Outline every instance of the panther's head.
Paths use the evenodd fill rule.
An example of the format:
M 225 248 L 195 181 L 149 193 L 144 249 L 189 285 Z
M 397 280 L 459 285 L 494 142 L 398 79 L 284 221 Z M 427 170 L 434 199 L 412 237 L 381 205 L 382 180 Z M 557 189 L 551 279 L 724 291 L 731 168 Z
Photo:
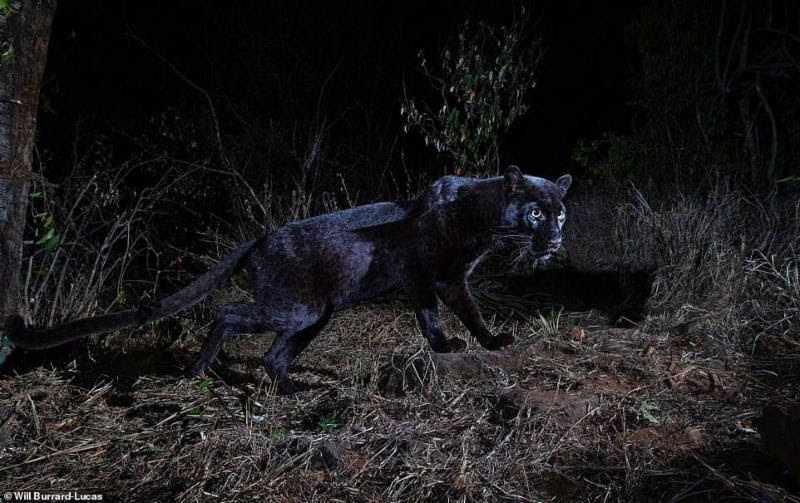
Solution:
M 513 166 L 507 169 L 503 178 L 505 201 L 502 219 L 502 232 L 516 240 L 522 240 L 531 254 L 538 259 L 547 259 L 561 247 L 561 231 L 566 218 L 566 210 L 562 201 L 572 181 L 571 175 L 563 175 L 554 182 L 541 178 L 523 175 L 517 167 Z

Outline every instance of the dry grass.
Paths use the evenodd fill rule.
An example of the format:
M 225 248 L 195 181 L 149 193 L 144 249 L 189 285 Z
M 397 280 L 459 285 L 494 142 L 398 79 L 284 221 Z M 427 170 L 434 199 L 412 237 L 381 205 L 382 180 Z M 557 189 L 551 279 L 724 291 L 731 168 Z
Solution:
M 290 397 L 276 396 L 259 360 L 271 337 L 242 337 L 231 342 L 205 382 L 182 376 L 206 330 L 210 306 L 250 295 L 238 280 L 209 303 L 182 316 L 129 334 L 116 334 L 67 350 L 15 356 L 0 371 L 0 488 L 7 490 L 75 490 L 104 493 L 107 500 L 198 501 L 672 501 L 721 500 L 800 501 L 800 488 L 764 450 L 751 422 L 767 402 L 800 399 L 800 291 L 798 287 L 798 206 L 790 204 L 754 204 L 740 194 L 720 189 L 710 195 L 662 197 L 634 190 L 626 194 L 572 198 L 567 234 L 570 265 L 579 269 L 652 270 L 654 286 L 646 318 L 635 328 L 608 327 L 607 313 L 544 309 L 541 297 L 508 292 L 491 277 L 476 278 L 477 294 L 494 332 L 512 332 L 517 340 L 515 358 L 485 358 L 454 317 L 443 309 L 445 330 L 468 340 L 473 369 L 445 365 L 430 352 L 417 330 L 411 309 L 396 300 L 340 312 L 295 364 L 292 375 L 310 388 Z M 249 186 L 240 174 L 239 221 L 223 234 L 209 230 L 205 246 L 220 256 L 236 241 L 310 212 L 320 142 L 311 142 L 305 154 L 308 171 L 288 200 L 276 200 L 274 186 Z M 117 296 L 120 280 L 96 289 L 100 298 Z M 216 258 L 179 251 L 205 265 Z M 42 291 L 48 297 L 58 283 L 49 279 Z M 36 322 L 47 325 L 47 310 L 39 310 Z M 96 312 L 110 308 L 90 299 Z M 67 301 L 58 312 L 70 318 Z M 336 205 L 321 197 L 327 210 Z
M 714 187 L 693 193 L 660 187 L 641 190 L 633 187 L 625 192 L 580 194 L 571 201 L 571 226 L 566 233 L 570 264 L 580 269 L 652 270 L 653 285 L 648 307 L 655 328 L 666 318 L 672 324 L 704 322 L 703 339 L 694 342 L 713 345 L 720 358 L 733 357 L 752 344 L 753 337 L 762 332 L 798 337 L 799 295 L 797 284 L 798 259 L 800 255 L 800 204 L 792 194 L 751 194 L 719 184 Z
M 227 346 L 223 364 L 215 365 L 212 383 L 183 378 L 181 370 L 198 346 L 194 339 L 155 351 L 152 333 L 91 343 L 74 358 L 55 354 L 0 381 L 0 429 L 3 488 L 99 491 L 110 499 L 204 501 L 348 501 L 717 500 L 725 498 L 799 501 L 787 491 L 798 489 L 762 451 L 750 421 L 770 398 L 798 396 L 797 362 L 765 375 L 758 366 L 719 361 L 693 350 L 680 326 L 654 335 L 635 329 L 611 329 L 594 313 L 561 313 L 557 323 L 548 316 L 506 322 L 502 328 L 516 334 L 519 346 L 532 348 L 521 365 L 510 369 L 488 367 L 475 378 L 440 373 L 415 328 L 412 312 L 401 302 L 391 302 L 342 312 L 294 365 L 293 377 L 310 384 L 310 389 L 289 397 L 276 396 L 257 361 L 269 341 L 261 337 L 239 338 Z M 381 374 L 391 365 L 406 367 L 406 388 L 392 391 L 381 387 Z M 451 333 L 463 330 L 450 315 L 444 318 Z M 581 343 L 573 339 L 576 325 L 585 332 Z

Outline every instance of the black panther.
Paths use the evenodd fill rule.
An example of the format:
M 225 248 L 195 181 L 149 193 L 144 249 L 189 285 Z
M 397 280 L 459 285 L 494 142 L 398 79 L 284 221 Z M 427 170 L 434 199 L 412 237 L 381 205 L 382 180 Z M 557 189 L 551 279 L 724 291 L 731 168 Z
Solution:
M 421 196 L 411 202 L 370 204 L 290 223 L 257 240 L 244 243 L 185 288 L 155 304 L 80 320 L 41 330 L 29 329 L 18 314 L 6 319 L 5 332 L 16 347 L 41 350 L 88 336 L 132 327 L 169 316 L 198 303 L 235 272 L 244 268 L 255 291 L 255 302 L 228 306 L 220 309 L 190 374 L 201 375 L 217 354 L 225 340 L 238 333 L 277 332 L 273 344 L 262 359 L 268 374 L 283 394 L 297 390 L 288 375 L 289 365 L 323 328 L 334 310 L 402 289 L 414 307 L 421 332 L 435 352 L 459 352 L 467 346 L 462 339 L 444 337 L 437 310 L 437 296 L 453 311 L 482 346 L 493 351 L 514 343 L 509 334 L 493 336 L 487 328 L 469 290 L 467 277 L 496 240 L 510 237 L 521 242 L 536 258 L 545 258 L 560 248 L 565 209 L 562 200 L 572 181 L 568 174 L 554 182 L 522 174 L 518 168 L 510 167 L 502 177 L 481 180 L 462 177 L 443 177 L 431 184 Z

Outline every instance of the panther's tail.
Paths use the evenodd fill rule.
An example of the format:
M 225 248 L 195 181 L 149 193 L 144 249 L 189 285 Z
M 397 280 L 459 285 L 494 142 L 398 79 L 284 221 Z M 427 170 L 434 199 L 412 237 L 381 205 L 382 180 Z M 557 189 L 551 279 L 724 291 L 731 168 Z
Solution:
M 102 334 L 137 326 L 166 317 L 191 307 L 205 298 L 223 282 L 240 269 L 256 241 L 254 240 L 241 245 L 212 268 L 181 290 L 156 303 L 141 307 L 73 321 L 57 326 L 40 330 L 27 328 L 22 317 L 17 314 L 10 315 L 5 322 L 5 333 L 16 347 L 31 349 L 44 349 L 53 347 L 88 336 Z

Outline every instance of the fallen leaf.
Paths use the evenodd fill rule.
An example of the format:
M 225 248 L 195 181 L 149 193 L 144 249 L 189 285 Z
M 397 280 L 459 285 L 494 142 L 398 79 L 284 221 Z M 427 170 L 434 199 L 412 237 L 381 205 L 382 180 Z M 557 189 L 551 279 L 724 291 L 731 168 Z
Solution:
M 584 328 L 578 325 L 572 328 L 568 334 L 569 339 L 574 342 L 583 343 L 586 338 L 586 332 Z

